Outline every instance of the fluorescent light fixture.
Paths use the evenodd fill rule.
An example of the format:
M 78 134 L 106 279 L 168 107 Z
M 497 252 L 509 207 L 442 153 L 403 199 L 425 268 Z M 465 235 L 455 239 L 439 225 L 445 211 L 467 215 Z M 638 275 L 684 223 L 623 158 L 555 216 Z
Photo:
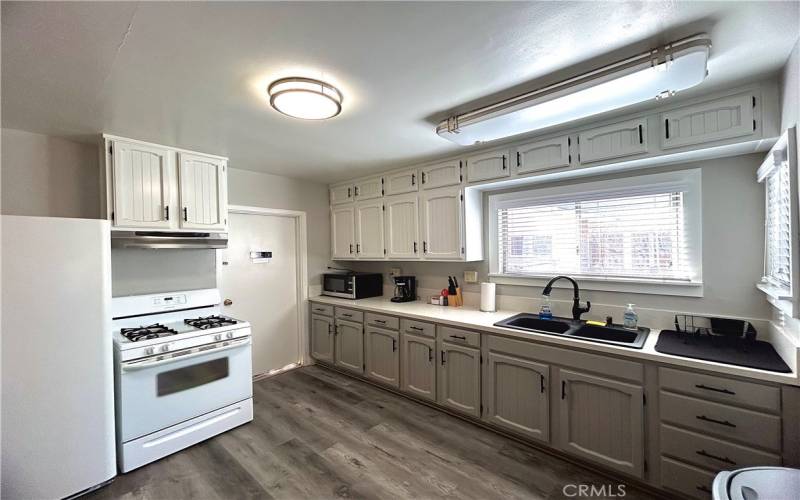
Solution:
M 342 95 L 335 87 L 319 80 L 299 77 L 291 77 L 277 80 L 270 84 L 268 88 L 268 93 L 270 97 L 270 105 L 279 112 L 290 117 L 311 120 L 321 120 L 331 118 L 337 115 L 341 112 Z
M 555 84 L 469 112 L 451 117 L 438 125 L 436 131 L 441 137 L 461 145 L 470 145 L 508 137 L 575 120 L 653 99 L 659 100 L 673 96 L 677 92 L 696 86 L 707 77 L 707 64 L 711 41 L 706 35 L 695 35 L 636 56 Z

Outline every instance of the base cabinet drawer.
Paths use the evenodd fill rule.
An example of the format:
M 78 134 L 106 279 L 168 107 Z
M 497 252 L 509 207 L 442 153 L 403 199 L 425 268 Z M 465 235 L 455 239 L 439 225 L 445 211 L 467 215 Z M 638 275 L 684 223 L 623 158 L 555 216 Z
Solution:
M 436 371 L 437 367 L 435 339 L 424 336 L 404 332 L 400 333 L 401 343 L 401 389 L 409 394 L 432 401 L 436 401 Z
M 402 318 L 400 321 L 400 328 L 401 332 L 417 335 L 421 335 L 433 338 L 435 337 L 435 324 L 410 319 Z
M 751 382 L 680 370 L 669 368 L 659 367 L 659 384 L 661 388 L 698 397 L 702 399 L 721 402 L 738 406 L 752 407 L 773 412 L 780 412 L 780 388 Z
M 778 455 L 772 454 L 705 435 L 678 428 L 665 424 L 661 424 L 660 435 L 661 453 L 681 460 L 688 463 L 715 471 L 719 471 L 752 466 L 777 466 L 781 464 L 781 459 Z
M 336 307 L 335 310 L 335 315 L 336 319 L 340 319 L 354 322 L 363 323 L 364 313 L 361 311 Z
M 707 500 L 711 498 L 711 488 L 715 474 L 662 456 L 661 461 L 661 481 L 662 487 L 682 494 L 692 498 L 703 500 Z
M 701 433 L 714 435 L 742 443 L 773 451 L 781 451 L 781 421 L 780 417 L 694 398 L 661 391 L 659 407 L 662 421 L 695 430 Z
M 481 343 L 481 333 L 444 326 L 439 326 L 437 330 L 438 338 L 447 342 L 466 345 L 474 347 L 480 347 Z
M 382 328 L 393 330 L 399 330 L 399 318 L 368 312 L 364 315 L 365 320 L 365 324 L 369 325 L 373 325 Z
M 325 304 L 311 303 L 311 310 L 313 314 L 328 316 L 334 316 L 334 307 L 331 305 Z

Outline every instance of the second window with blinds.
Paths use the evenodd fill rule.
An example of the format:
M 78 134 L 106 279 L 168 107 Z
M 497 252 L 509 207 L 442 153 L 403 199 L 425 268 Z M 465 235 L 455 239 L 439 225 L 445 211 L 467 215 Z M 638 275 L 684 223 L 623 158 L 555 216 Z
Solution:
M 701 174 L 698 169 L 568 185 L 489 195 L 490 275 L 494 282 L 537 285 L 556 275 L 568 275 L 580 280 L 582 288 L 615 291 L 702 296 Z

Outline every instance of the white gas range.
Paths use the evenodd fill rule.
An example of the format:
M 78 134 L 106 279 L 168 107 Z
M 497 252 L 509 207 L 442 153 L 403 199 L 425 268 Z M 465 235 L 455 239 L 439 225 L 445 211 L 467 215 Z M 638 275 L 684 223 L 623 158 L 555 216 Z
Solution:
M 252 420 L 252 387 L 251 332 L 249 323 L 221 315 L 221 299 L 218 289 L 207 289 L 138 296 L 116 297 L 112 301 L 115 370 L 118 465 L 122 472 L 129 471 Z

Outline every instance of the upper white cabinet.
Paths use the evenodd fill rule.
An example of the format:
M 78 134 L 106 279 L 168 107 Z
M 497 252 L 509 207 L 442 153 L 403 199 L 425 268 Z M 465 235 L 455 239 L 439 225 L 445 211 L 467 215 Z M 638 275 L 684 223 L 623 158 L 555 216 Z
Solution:
M 355 204 L 355 228 L 356 256 L 359 258 L 382 258 L 384 255 L 384 223 L 383 204 L 381 199 L 359 202 Z
M 510 154 L 509 150 L 497 150 L 470 156 L 466 159 L 467 179 L 470 183 L 509 176 L 509 160 Z
M 628 156 L 647 152 L 647 121 L 645 117 L 640 119 L 630 120 L 588 130 L 580 133 L 578 142 L 579 150 L 579 159 L 580 163 L 586 163 Z
M 343 206 L 335 206 L 331 208 L 331 248 L 332 258 L 337 259 L 350 259 L 355 258 L 355 209 L 352 204 Z
M 353 189 L 354 199 L 357 201 L 379 198 L 383 196 L 383 182 L 382 177 L 370 178 L 355 182 Z
M 754 119 L 755 97 L 748 93 L 720 99 L 696 105 L 684 107 L 661 114 L 661 123 L 663 128 L 661 138 L 661 146 L 666 149 L 737 137 L 751 135 L 756 132 L 756 123 Z
M 460 185 L 462 181 L 461 165 L 461 161 L 457 160 L 453 160 L 424 167 L 420 169 L 421 183 L 423 189 L 434 189 L 445 186 Z
M 391 259 L 416 259 L 420 257 L 419 232 L 419 208 L 418 195 L 414 194 L 395 196 L 385 199 L 385 222 L 384 226 L 386 242 L 387 257 Z
M 113 229 L 136 229 L 182 231 L 226 231 L 227 225 L 227 158 L 187 151 L 104 134 L 105 168 L 102 173 L 105 186 L 105 210 Z
M 112 147 L 112 174 L 111 181 L 113 188 L 113 210 L 111 215 L 114 226 L 122 228 L 147 228 L 170 229 L 178 215 L 170 212 L 173 186 L 173 157 L 169 149 L 121 141 L 114 141 Z
M 227 202 L 226 161 L 221 159 L 186 153 L 178 153 L 179 167 L 179 178 L 181 213 L 180 218 L 180 227 L 187 229 L 222 230 L 227 226 Z
M 397 172 L 394 172 L 384 176 L 384 194 L 387 196 L 416 192 L 418 190 L 420 179 L 419 179 L 417 169 L 410 169 Z
M 463 253 L 463 228 L 462 192 L 460 187 L 448 187 L 425 192 L 420 196 L 421 210 L 422 248 L 423 259 L 459 259 Z
M 550 139 L 523 144 L 516 148 L 516 172 L 519 174 L 526 174 L 532 172 L 540 171 L 569 166 L 571 162 L 570 149 L 570 138 L 567 136 L 561 136 Z
M 330 196 L 330 202 L 332 205 L 346 203 L 353 201 L 354 191 L 352 184 L 339 184 L 341 185 L 331 186 L 329 190 Z

